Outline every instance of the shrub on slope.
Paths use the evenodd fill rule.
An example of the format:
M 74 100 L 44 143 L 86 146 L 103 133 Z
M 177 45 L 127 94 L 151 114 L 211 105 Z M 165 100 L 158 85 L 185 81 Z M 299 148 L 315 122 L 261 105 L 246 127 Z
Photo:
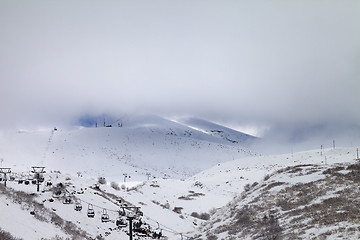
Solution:
M 18 238 L 13 237 L 10 233 L 5 231 L 0 228 L 0 239 L 3 240 L 21 240 Z
M 19 206 L 22 210 L 27 211 L 34 216 L 35 219 L 39 221 L 50 223 L 57 226 L 61 228 L 64 232 L 72 237 L 72 239 L 90 239 L 86 233 L 86 232 L 80 229 L 73 223 L 69 221 L 64 220 L 58 215 L 54 212 L 47 208 L 42 204 L 35 200 L 36 194 L 29 194 L 25 192 L 21 191 L 17 191 L 9 187 L 5 188 L 1 183 L 0 185 L 0 193 L 5 196 L 11 201 Z
M 243 192 L 242 196 L 237 198 L 225 207 L 221 209 L 211 218 L 210 222 L 205 224 L 192 239 L 301 239 L 325 239 L 330 235 L 335 238 L 360 239 L 360 212 L 359 205 L 360 193 L 358 187 L 360 183 L 360 164 L 343 165 L 329 166 L 307 165 L 289 167 L 273 174 L 263 182 Z

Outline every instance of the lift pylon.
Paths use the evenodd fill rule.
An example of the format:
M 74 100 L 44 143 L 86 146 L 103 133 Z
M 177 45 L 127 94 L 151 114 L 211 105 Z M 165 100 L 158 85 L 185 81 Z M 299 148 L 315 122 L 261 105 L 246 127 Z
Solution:
M 39 192 L 40 181 L 41 177 L 42 174 L 46 172 L 44 171 L 45 167 L 42 167 L 34 166 L 32 167 L 33 169 L 32 173 L 34 173 L 34 176 L 37 181 L 37 192 Z
M 1 167 L 0 170 L 0 174 L 1 172 L 4 176 L 4 185 L 6 188 L 7 176 L 6 175 L 10 173 L 11 173 L 11 168 L 5 168 Z

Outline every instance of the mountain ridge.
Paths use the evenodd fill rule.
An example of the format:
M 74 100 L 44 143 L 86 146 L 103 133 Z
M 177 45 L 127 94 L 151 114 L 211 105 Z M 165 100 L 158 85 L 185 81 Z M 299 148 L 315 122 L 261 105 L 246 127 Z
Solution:
M 58 128 L 36 131 L 24 131 L 13 133 L 4 138 L 0 145 L 0 156 L 4 157 L 4 162 L 19 162 L 25 166 L 29 161 L 36 165 L 46 165 L 55 170 L 61 170 L 72 173 L 80 172 L 83 174 L 117 178 L 113 180 L 122 179 L 124 173 L 136 179 L 143 180 L 147 179 L 149 174 L 154 177 L 175 178 L 186 178 L 220 162 L 226 161 L 256 154 L 249 144 L 235 143 L 224 138 L 193 129 L 183 124 L 153 115 L 148 116 L 133 116 L 122 118 L 110 125 L 87 128 L 83 127 L 66 129 Z M 223 133 L 235 136 L 237 134 L 241 137 L 246 135 L 217 125 Z M 209 122 L 204 120 L 203 129 L 208 130 Z

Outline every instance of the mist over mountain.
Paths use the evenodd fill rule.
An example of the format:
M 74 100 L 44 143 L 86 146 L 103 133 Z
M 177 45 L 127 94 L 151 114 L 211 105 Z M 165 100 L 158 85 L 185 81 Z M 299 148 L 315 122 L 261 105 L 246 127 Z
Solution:
M 135 239 L 246 239 L 331 239 L 336 238 L 359 239 L 358 187 L 360 132 L 359 90 L 360 86 L 360 0 L 226 1 L 122 1 L 96 0 L 56 1 L 0 0 L 0 239 L 125 239 L 136 229 Z M 45 170 L 40 177 L 33 167 Z M 134 217 L 134 225 L 126 222 Z

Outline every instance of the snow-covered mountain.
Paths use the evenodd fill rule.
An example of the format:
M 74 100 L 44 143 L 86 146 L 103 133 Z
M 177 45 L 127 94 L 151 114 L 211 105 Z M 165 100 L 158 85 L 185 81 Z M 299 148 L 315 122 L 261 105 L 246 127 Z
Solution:
M 221 126 L 221 125 L 210 122 L 203 119 L 195 118 L 181 118 L 176 121 L 187 126 L 193 129 L 198 130 L 212 136 L 225 141 L 235 144 L 239 144 L 247 146 L 249 146 L 257 140 L 257 138 L 248 134 L 243 133 L 227 127 Z
M 256 154 L 249 144 L 257 138 L 205 121 L 188 121 L 184 123 L 172 121 L 156 116 L 148 115 L 144 116 L 130 116 L 124 117 L 111 124 L 89 128 L 82 127 L 67 129 L 58 128 L 33 131 L 26 131 L 8 132 L 0 137 L 0 157 L 4 160 L 2 164 L 17 170 L 36 165 L 43 166 L 50 170 L 58 170 L 70 173 L 77 173 L 91 177 L 104 177 L 118 181 L 122 180 L 125 176 L 134 180 L 145 180 L 150 177 L 167 178 L 185 178 L 195 174 L 218 163 Z
M 303 228 L 303 223 L 316 220 L 316 210 L 310 211 L 317 204 L 326 203 L 328 208 L 335 209 L 340 206 L 338 201 L 329 201 L 344 196 L 345 192 L 351 193 L 351 200 L 356 205 L 358 181 L 353 171 L 358 171 L 356 167 L 356 148 L 338 148 L 270 156 L 248 157 L 218 164 L 189 178 L 183 180 L 158 178 L 136 183 L 130 182 L 122 183 L 110 182 L 99 184 L 98 180 L 71 174 L 50 171 L 44 174 L 45 181 L 40 187 L 40 193 L 36 192 L 36 185 L 17 182 L 30 176 L 25 172 L 14 172 L 10 174 L 14 181 L 7 181 L 7 188 L 0 182 L 0 210 L 2 214 L 0 229 L 0 235 L 9 233 L 13 236 L 24 239 L 128 239 L 128 227 L 116 227 L 116 221 L 120 216 L 126 223 L 126 218 L 118 214 L 124 209 L 128 214 L 131 207 L 139 207 L 143 215 L 136 218 L 137 223 L 141 219 L 142 225 L 140 229 L 149 229 L 150 235 L 161 233 L 169 239 L 253 239 L 253 231 L 243 232 L 244 228 L 259 227 L 257 219 L 265 220 L 264 216 L 271 219 L 271 214 L 278 219 L 274 223 L 269 220 L 259 234 L 275 229 L 275 234 L 280 232 L 285 239 L 289 232 L 293 233 L 292 237 L 308 238 L 325 236 L 334 233 L 347 239 L 357 239 L 356 231 L 351 230 L 358 227 L 358 215 L 351 213 L 351 219 L 347 219 L 350 213 L 344 207 L 333 213 L 343 217 L 344 221 L 333 217 L 329 223 L 311 225 L 311 228 Z M 240 213 L 251 213 L 250 223 L 242 228 L 236 228 L 236 223 L 241 217 Z M 301 219 L 297 223 L 301 231 L 296 232 L 291 221 L 297 213 Z M 303 204 L 295 200 L 299 194 L 306 194 L 300 199 L 309 199 Z M 87 216 L 88 208 L 94 209 L 95 217 L 91 218 Z M 152 239 L 138 232 L 135 239 Z M 101 221 L 102 214 L 108 214 L 110 221 L 106 222 Z M 318 192 L 311 191 L 303 192 L 299 190 L 308 187 Z M 82 210 L 76 212 L 76 202 L 81 204 Z M 66 198 L 71 198 L 72 204 L 63 204 Z M 305 216 L 300 216 L 303 209 L 310 213 Z M 252 206 L 248 212 L 243 211 L 247 206 Z M 294 197 L 287 190 L 292 189 Z M 46 186 L 49 181 L 53 186 Z M 228 229 L 223 226 L 233 226 Z
M 120 119 L 107 127 L 60 129 L 48 129 L 29 131 L 5 132 L 0 137 L 1 168 L 10 167 L 12 172 L 7 174 L 7 187 L 4 186 L 4 176 L 0 174 L 0 239 L 128 239 L 129 226 L 116 226 L 117 220 L 127 223 L 127 217 L 134 215 L 136 239 L 152 239 L 162 233 L 162 239 L 261 239 L 265 236 L 308 239 L 325 237 L 334 234 L 337 238 L 356 239 L 359 219 L 354 207 L 359 196 L 358 185 L 358 170 L 355 159 L 357 155 L 356 148 L 331 148 L 279 155 L 255 156 L 251 143 L 258 139 L 200 119 L 190 119 L 173 121 L 153 116 L 133 116 Z M 30 172 L 32 166 L 44 166 L 46 171 L 38 193 L 33 183 L 34 173 Z M 314 209 L 321 205 L 335 210 L 329 222 L 317 222 L 315 212 L 324 217 L 330 212 Z M 340 208 L 338 197 L 345 201 L 344 194 L 351 194 L 351 202 L 347 202 L 348 208 Z M 317 190 L 304 192 L 307 187 Z M 298 203 L 297 198 L 309 201 Z M 94 218 L 88 215 L 93 210 Z M 103 221 L 105 215 L 109 221 Z M 306 214 L 301 216 L 303 209 Z

